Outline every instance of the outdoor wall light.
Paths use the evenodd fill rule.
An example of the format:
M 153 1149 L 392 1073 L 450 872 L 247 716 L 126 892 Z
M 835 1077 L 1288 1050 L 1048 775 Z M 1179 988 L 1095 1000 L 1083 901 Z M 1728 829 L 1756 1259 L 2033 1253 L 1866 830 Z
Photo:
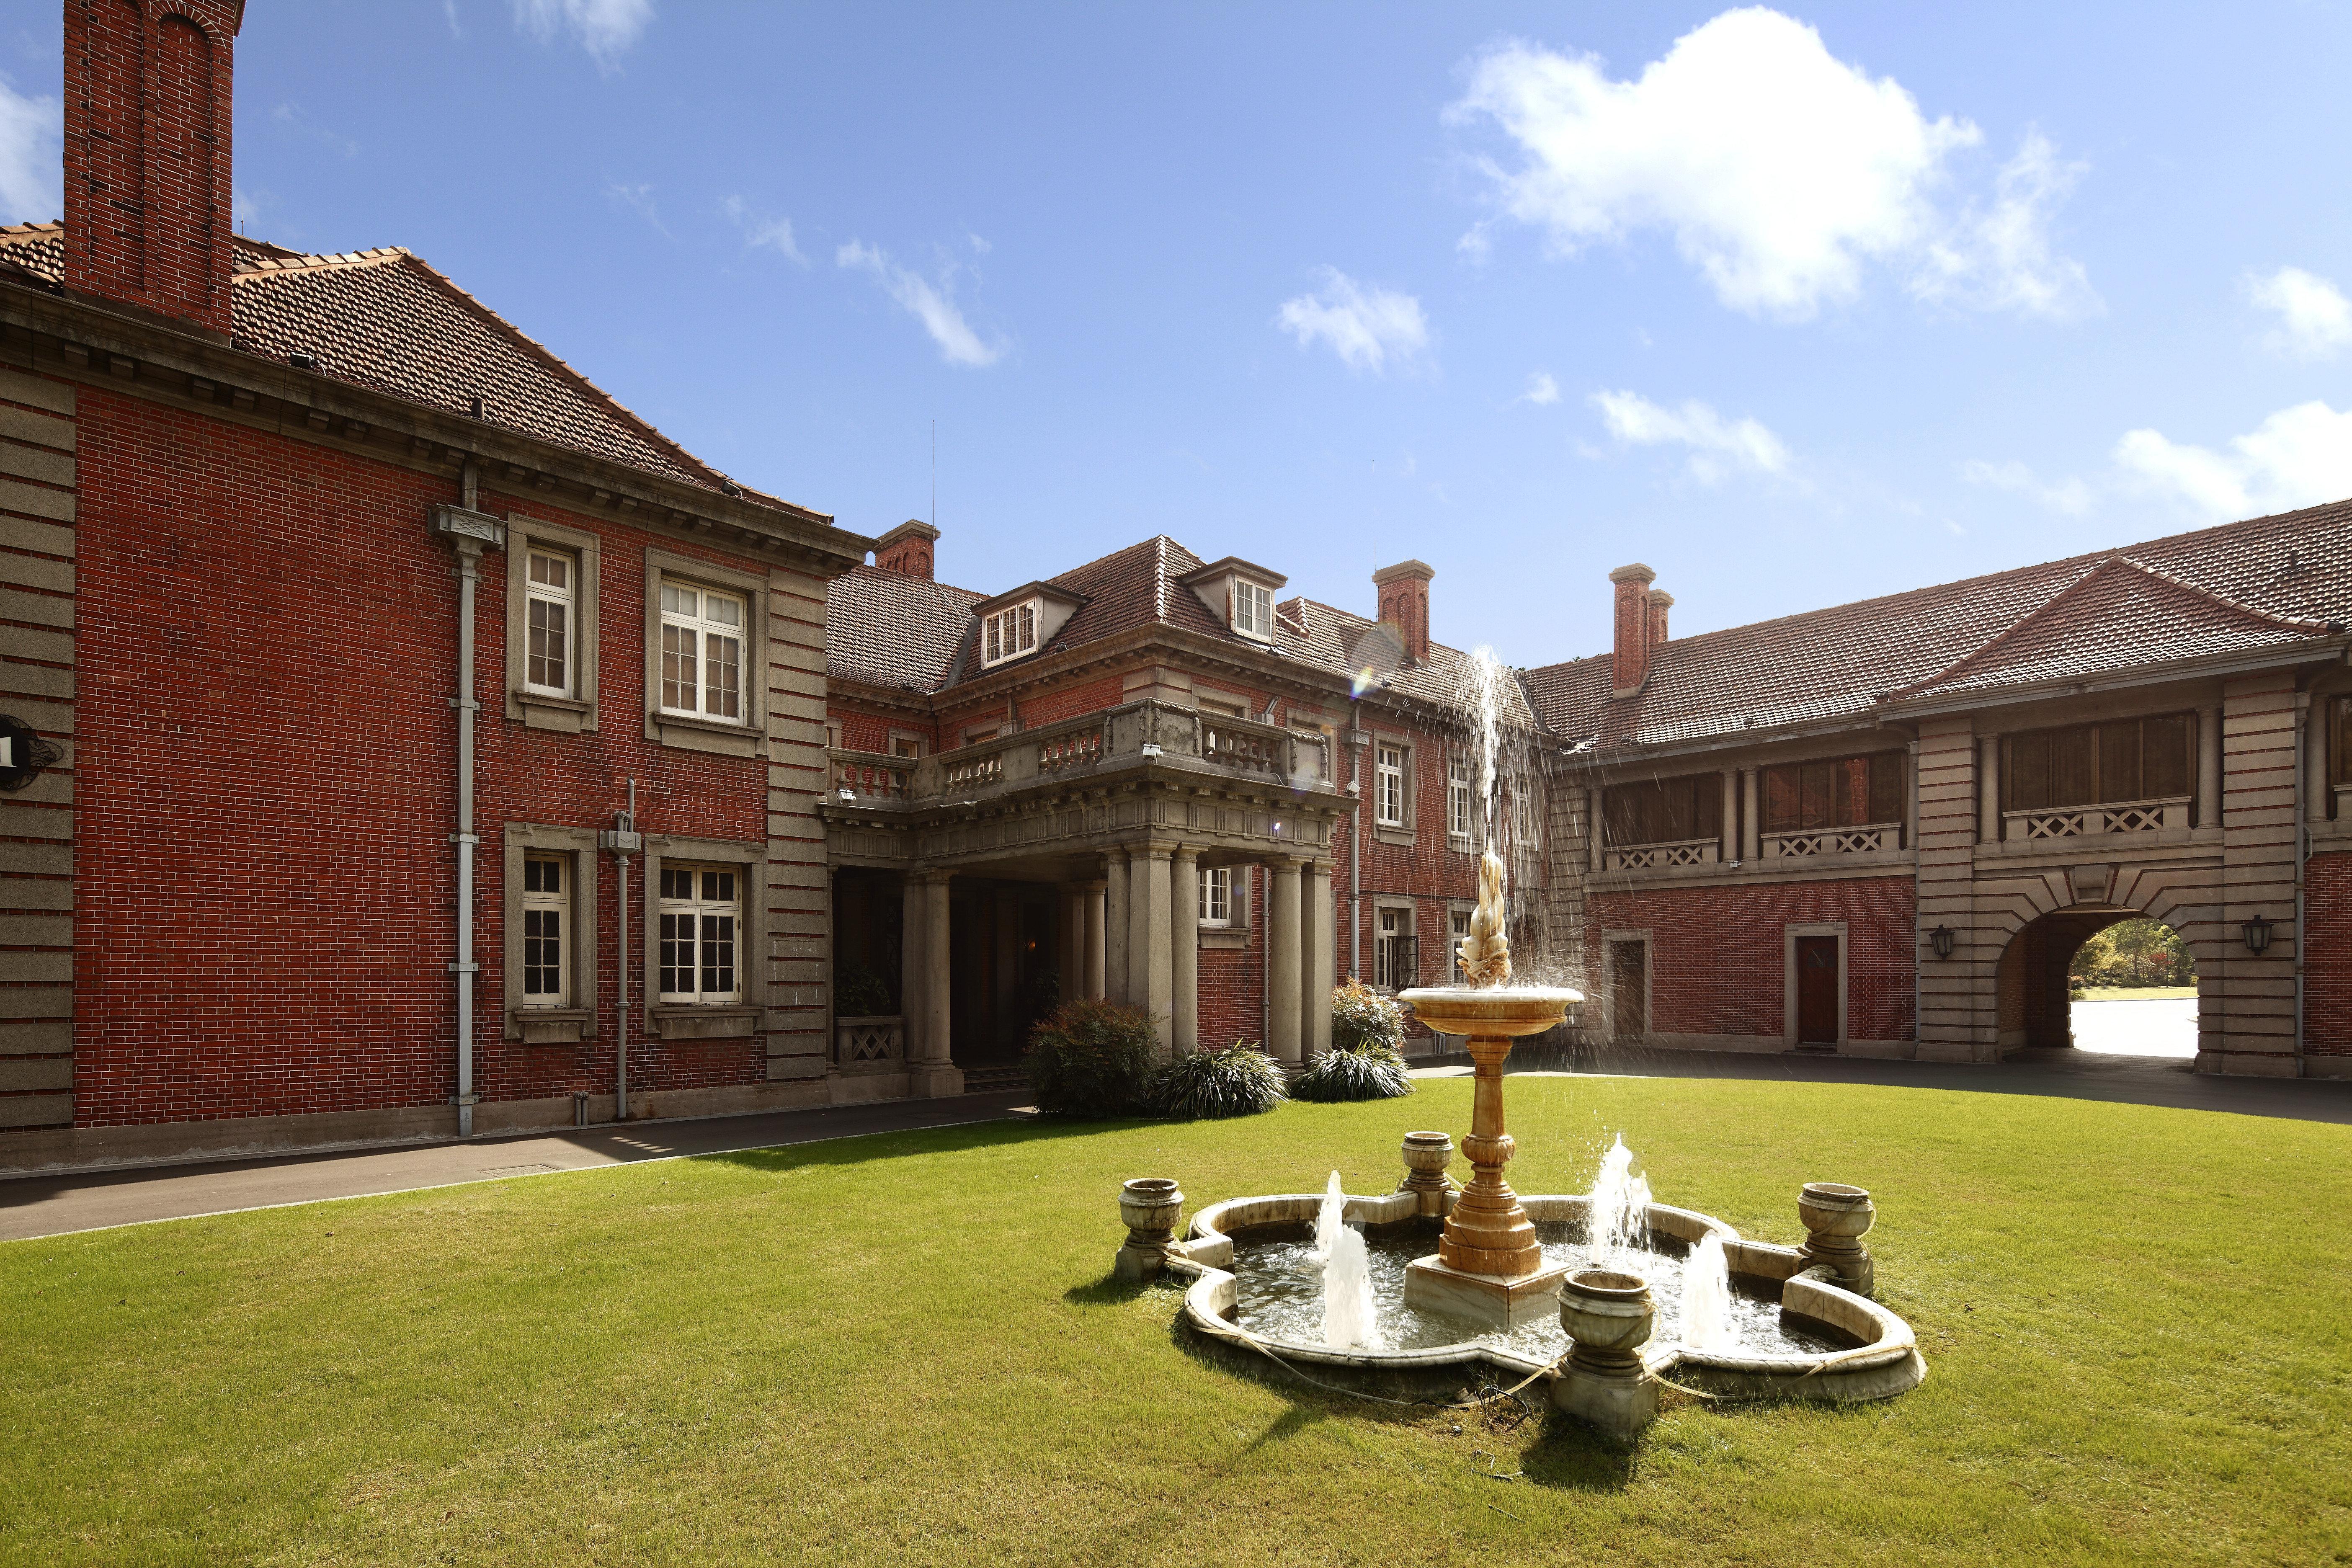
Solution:
M 1939 925 L 1929 936 L 1936 956 L 1940 959 L 1948 959 L 1954 951 L 1956 943 L 1956 934 L 1947 926 Z
M 2258 914 L 2242 924 L 2242 931 L 2243 942 L 2250 952 L 2258 955 L 2263 952 L 2269 944 L 2273 931 L 2272 922 Z

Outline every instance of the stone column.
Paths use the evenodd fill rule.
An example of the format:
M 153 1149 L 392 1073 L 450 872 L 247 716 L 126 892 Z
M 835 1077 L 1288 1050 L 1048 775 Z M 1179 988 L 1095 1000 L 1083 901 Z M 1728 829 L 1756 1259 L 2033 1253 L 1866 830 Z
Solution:
M 1979 844 L 1996 844 L 2000 840 L 2002 825 L 2000 799 L 2000 737 L 1996 734 L 1985 734 L 1979 737 Z
M 1128 876 L 1129 933 L 1127 1005 L 1145 1011 L 1151 1018 L 1163 1060 L 1168 1057 L 1173 1037 L 1171 921 L 1171 844 L 1144 844 L 1130 850 Z
M 1287 1068 L 1300 1066 L 1302 1058 L 1301 1024 L 1301 864 L 1297 859 L 1284 858 L 1272 862 L 1269 917 L 1269 1036 L 1266 1051 Z
M 1604 853 L 1603 788 L 1595 784 L 1588 788 L 1588 836 L 1589 868 L 1597 873 L 1604 868 Z
M 1302 935 L 1311 951 L 1304 968 L 1302 1036 L 1305 1051 L 1310 1060 L 1325 1053 L 1331 1047 L 1331 995 L 1336 984 L 1336 938 L 1331 862 L 1318 860 L 1308 867 L 1304 886 L 1306 908 L 1302 920 Z
M 1182 845 L 1175 850 L 1171 861 L 1170 897 L 1171 1016 L 1170 1043 L 1173 1056 L 1189 1055 L 1198 1049 L 1198 983 L 1200 872 L 1195 847 Z
M 1105 998 L 1113 1004 L 1129 1005 L 1129 853 L 1124 847 L 1113 847 L 1107 853 L 1106 900 Z
M 1722 770 L 1720 775 L 1719 859 L 1727 863 L 1739 858 L 1740 824 L 1738 774 L 1736 770 Z
M 951 1064 L 950 1016 L 950 872 L 935 871 L 919 874 L 923 909 L 921 933 L 924 1003 L 921 1055 L 909 1063 L 909 1093 L 916 1098 L 950 1096 L 963 1093 L 963 1074 Z
M 2201 707 L 2198 710 L 2198 764 L 2195 825 L 2200 827 L 2219 827 L 2222 821 L 2222 714 L 2219 704 Z
M 1084 885 L 1083 973 L 1083 994 L 1089 999 L 1103 1000 L 1106 994 L 1106 881 L 1097 880 Z
M 1057 904 L 1056 965 L 1058 985 L 1062 1000 L 1073 999 L 1082 994 L 1086 908 L 1086 895 L 1083 884 L 1065 883 L 1060 886 Z
M 901 968 L 902 1065 L 909 1067 L 922 1059 L 925 1047 L 924 1031 L 928 1014 L 926 989 L 928 965 L 925 941 L 928 915 L 928 896 L 922 872 L 908 872 L 902 879 Z
M 1742 821 L 1741 826 L 1741 859 L 1753 864 L 1760 860 L 1759 769 L 1750 768 L 1741 771 Z

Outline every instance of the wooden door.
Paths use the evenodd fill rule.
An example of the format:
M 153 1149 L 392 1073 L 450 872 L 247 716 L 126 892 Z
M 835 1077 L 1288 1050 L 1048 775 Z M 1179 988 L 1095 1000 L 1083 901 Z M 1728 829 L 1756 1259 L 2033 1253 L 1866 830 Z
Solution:
M 1838 937 L 1832 936 L 1808 936 L 1796 938 L 1798 1044 L 1836 1046 L 1839 1037 Z
M 1638 942 L 1621 942 L 1611 944 L 1613 1036 L 1619 1040 L 1637 1040 L 1648 1034 L 1646 960 L 1647 943 Z

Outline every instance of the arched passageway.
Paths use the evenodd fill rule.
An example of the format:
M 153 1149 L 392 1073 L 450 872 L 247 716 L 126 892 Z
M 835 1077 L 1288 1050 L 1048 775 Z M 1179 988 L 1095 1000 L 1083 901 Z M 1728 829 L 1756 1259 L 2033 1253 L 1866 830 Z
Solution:
M 2135 910 L 2112 906 L 2075 906 L 2041 916 L 2017 931 L 2004 951 L 1997 973 L 1999 1049 L 2004 1057 L 2027 1048 L 2083 1048 L 2108 1054 L 2191 1059 L 2197 1053 L 2196 970 L 2177 933 Z M 2097 944 L 2097 973 L 2074 973 L 2102 932 L 2126 932 L 2128 941 Z M 2141 982 L 2177 978 L 2180 987 L 2099 986 L 2098 981 Z M 2079 1002 L 2084 981 L 2091 986 Z

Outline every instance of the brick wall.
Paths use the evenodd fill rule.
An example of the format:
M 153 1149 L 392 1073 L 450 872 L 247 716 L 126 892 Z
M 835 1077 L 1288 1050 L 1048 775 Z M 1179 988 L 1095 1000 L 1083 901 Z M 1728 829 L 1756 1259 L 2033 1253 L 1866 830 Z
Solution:
M 1654 1033 L 1781 1037 L 1785 1030 L 1787 925 L 1844 921 L 1846 926 L 1847 1037 L 1859 1041 L 1908 1041 L 1914 1031 L 1913 960 L 1914 890 L 1908 877 L 1591 894 L 1585 947 L 1591 968 L 1587 994 L 1599 996 L 1603 930 L 1647 930 L 1650 933 L 1651 1027 Z
M 2304 1018 L 2306 1056 L 2352 1057 L 2352 851 L 2313 855 L 2305 863 L 2305 921 L 2311 955 L 2305 971 Z

